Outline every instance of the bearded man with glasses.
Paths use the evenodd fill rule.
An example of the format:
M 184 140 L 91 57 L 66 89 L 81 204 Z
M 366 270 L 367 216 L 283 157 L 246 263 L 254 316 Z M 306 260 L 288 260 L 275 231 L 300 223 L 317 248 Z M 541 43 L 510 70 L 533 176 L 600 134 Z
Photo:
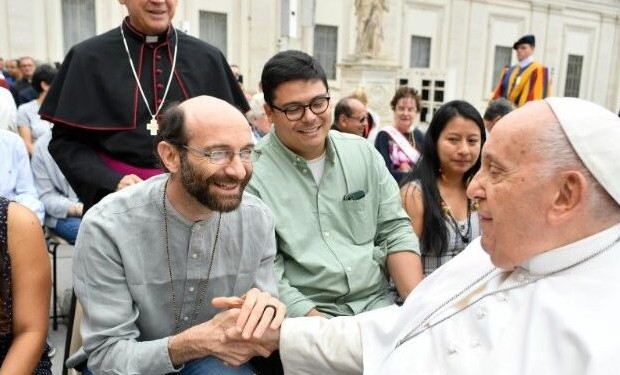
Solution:
M 261 79 L 265 102 L 265 112 L 274 126 L 255 148 L 254 174 L 247 189 L 261 198 L 276 216 L 277 254 L 275 264 L 280 298 L 287 305 L 288 315 L 293 317 L 321 315 L 329 317 L 351 315 L 393 304 L 393 298 L 388 294 L 389 277 L 393 279 L 400 295 L 405 298 L 422 277 L 418 242 L 407 217 L 401 206 L 398 188 L 377 151 L 363 138 L 330 130 L 332 116 L 329 107 L 330 96 L 325 71 L 314 58 L 302 52 L 290 50 L 278 53 L 265 64 Z
M 85 316 L 81 328 L 85 354 L 88 358 L 88 367 L 93 373 L 162 374 L 177 372 L 181 374 L 254 374 L 254 369 L 246 362 L 255 355 L 269 356 L 271 348 L 245 342 L 221 342 L 224 329 L 236 325 L 245 338 L 259 338 L 268 328 L 276 329 L 284 318 L 286 308 L 278 299 L 273 263 L 275 255 L 274 219 L 268 208 L 257 198 L 243 191 L 252 175 L 252 154 L 253 142 L 249 125 L 241 112 L 223 100 L 200 95 L 170 108 L 165 113 L 155 140 L 156 154 L 167 173 L 153 177 L 108 196 L 88 211 L 82 222 L 76 245 L 73 267 L 75 292 L 83 307 Z M 220 308 L 231 304 L 242 309 L 226 311 L 215 317 Z

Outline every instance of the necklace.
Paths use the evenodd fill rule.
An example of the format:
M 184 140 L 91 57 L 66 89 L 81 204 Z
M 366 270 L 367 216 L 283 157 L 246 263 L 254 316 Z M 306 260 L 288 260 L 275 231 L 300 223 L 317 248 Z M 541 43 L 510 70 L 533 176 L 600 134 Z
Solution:
M 175 319 L 175 328 L 174 333 L 178 332 L 180 320 L 180 311 L 177 306 L 174 288 L 173 276 L 170 253 L 169 239 L 168 230 L 167 209 L 166 201 L 168 181 L 167 180 L 164 187 L 163 200 L 163 209 L 166 249 L 167 261 L 171 291 L 172 306 Z M 216 246 L 218 242 L 221 224 L 221 213 L 219 213 L 217 228 L 214 242 L 213 243 L 211 251 L 211 257 L 208 268 L 206 281 L 200 285 L 198 292 L 200 299 L 194 308 L 192 322 L 196 322 L 197 315 L 202 306 L 204 299 L 206 295 L 212 269 Z
M 445 307 L 452 303 L 490 275 L 496 276 L 506 271 L 494 267 L 490 269 L 480 277 L 471 283 L 441 304 L 423 319 L 406 335 L 402 339 L 398 341 L 395 348 L 397 348 L 408 341 L 419 335 L 427 329 L 434 327 L 447 320 L 459 313 L 473 306 L 485 298 L 492 295 L 520 288 L 546 278 L 574 268 L 598 256 L 611 248 L 620 241 L 620 236 L 608 244 L 596 251 L 573 263 L 550 272 L 534 276 L 530 279 L 488 292 L 482 294 L 476 298 L 469 304 L 460 308 L 435 322 L 431 323 L 427 321 Z
M 151 117 L 151 119 L 145 128 L 149 129 L 150 135 L 156 135 L 158 131 L 158 124 L 156 118 L 163 106 L 169 90 L 174 74 L 177 59 L 178 45 L 178 32 L 173 28 L 175 35 L 175 45 L 171 70 L 170 74 L 161 102 L 157 107 L 155 113 L 152 112 L 147 98 L 142 87 L 133 62 L 131 58 L 127 42 L 124 33 L 123 26 L 121 23 L 120 30 L 124 46 L 133 75 L 146 107 Z
M 457 234 L 465 244 L 469 243 L 471 239 L 471 209 L 472 205 L 469 199 L 467 199 L 467 224 L 464 232 L 462 232 L 458 223 L 451 213 L 450 207 L 446 203 L 440 195 L 440 204 L 442 209 L 450 221 L 455 230 Z

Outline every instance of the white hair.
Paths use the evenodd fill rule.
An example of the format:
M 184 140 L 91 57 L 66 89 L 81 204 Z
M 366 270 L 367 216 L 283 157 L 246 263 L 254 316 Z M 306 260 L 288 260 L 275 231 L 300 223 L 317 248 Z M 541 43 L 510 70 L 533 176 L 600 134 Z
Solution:
M 262 116 L 264 113 L 264 107 L 265 101 L 263 93 L 260 92 L 254 95 L 253 95 L 249 103 L 250 107 L 250 111 L 248 113 L 248 118 L 251 122 Z
M 612 217 L 616 220 L 620 219 L 620 206 L 604 188 L 600 184 L 583 163 L 574 149 L 561 127 L 559 122 L 544 125 L 540 128 L 532 146 L 533 151 L 542 156 L 543 162 L 539 167 L 539 175 L 542 179 L 546 176 L 552 176 L 560 172 L 571 170 L 575 170 L 584 175 L 590 188 L 589 201 L 593 217 L 599 219 L 608 219 Z

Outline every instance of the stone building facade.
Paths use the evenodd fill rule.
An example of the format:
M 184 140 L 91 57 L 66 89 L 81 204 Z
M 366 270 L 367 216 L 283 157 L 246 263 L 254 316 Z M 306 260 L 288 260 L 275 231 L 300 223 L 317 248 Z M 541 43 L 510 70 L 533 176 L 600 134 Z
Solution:
M 510 46 L 521 36 L 528 33 L 536 34 L 536 59 L 550 67 L 554 96 L 578 96 L 593 101 L 617 112 L 620 103 L 620 0 L 389 0 L 383 24 L 383 40 L 379 56 L 371 61 L 354 57 L 356 37 L 355 0 L 179 0 L 174 25 L 191 34 L 209 41 L 222 49 L 230 62 L 240 66 L 247 90 L 257 90 L 263 63 L 277 51 L 292 48 L 303 50 L 320 58 L 328 73 L 333 96 L 337 98 L 348 93 L 357 85 L 364 85 L 370 93 L 371 105 L 389 122 L 390 117 L 387 103 L 397 85 L 406 83 L 423 90 L 425 110 L 421 120 L 428 120 L 437 106 L 450 99 L 463 98 L 484 111 L 500 68 L 517 60 Z M 5 58 L 29 55 L 41 61 L 61 61 L 68 48 L 75 42 L 118 26 L 126 10 L 115 0 L 0 0 L 0 56 Z

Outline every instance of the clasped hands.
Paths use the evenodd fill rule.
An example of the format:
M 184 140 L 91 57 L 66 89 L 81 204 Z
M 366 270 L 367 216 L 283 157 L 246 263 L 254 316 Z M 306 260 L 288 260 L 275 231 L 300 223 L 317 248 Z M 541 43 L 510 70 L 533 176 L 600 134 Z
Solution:
M 285 317 L 286 311 L 286 306 L 276 298 L 266 292 L 262 292 L 254 287 L 241 297 L 217 297 L 212 300 L 213 307 L 226 310 L 216 315 L 211 322 L 219 326 L 221 333 L 219 339 L 221 346 L 221 352 L 213 354 L 229 365 L 237 366 L 246 362 L 252 357 L 258 355 L 267 357 L 278 348 L 279 338 L 279 329 Z

